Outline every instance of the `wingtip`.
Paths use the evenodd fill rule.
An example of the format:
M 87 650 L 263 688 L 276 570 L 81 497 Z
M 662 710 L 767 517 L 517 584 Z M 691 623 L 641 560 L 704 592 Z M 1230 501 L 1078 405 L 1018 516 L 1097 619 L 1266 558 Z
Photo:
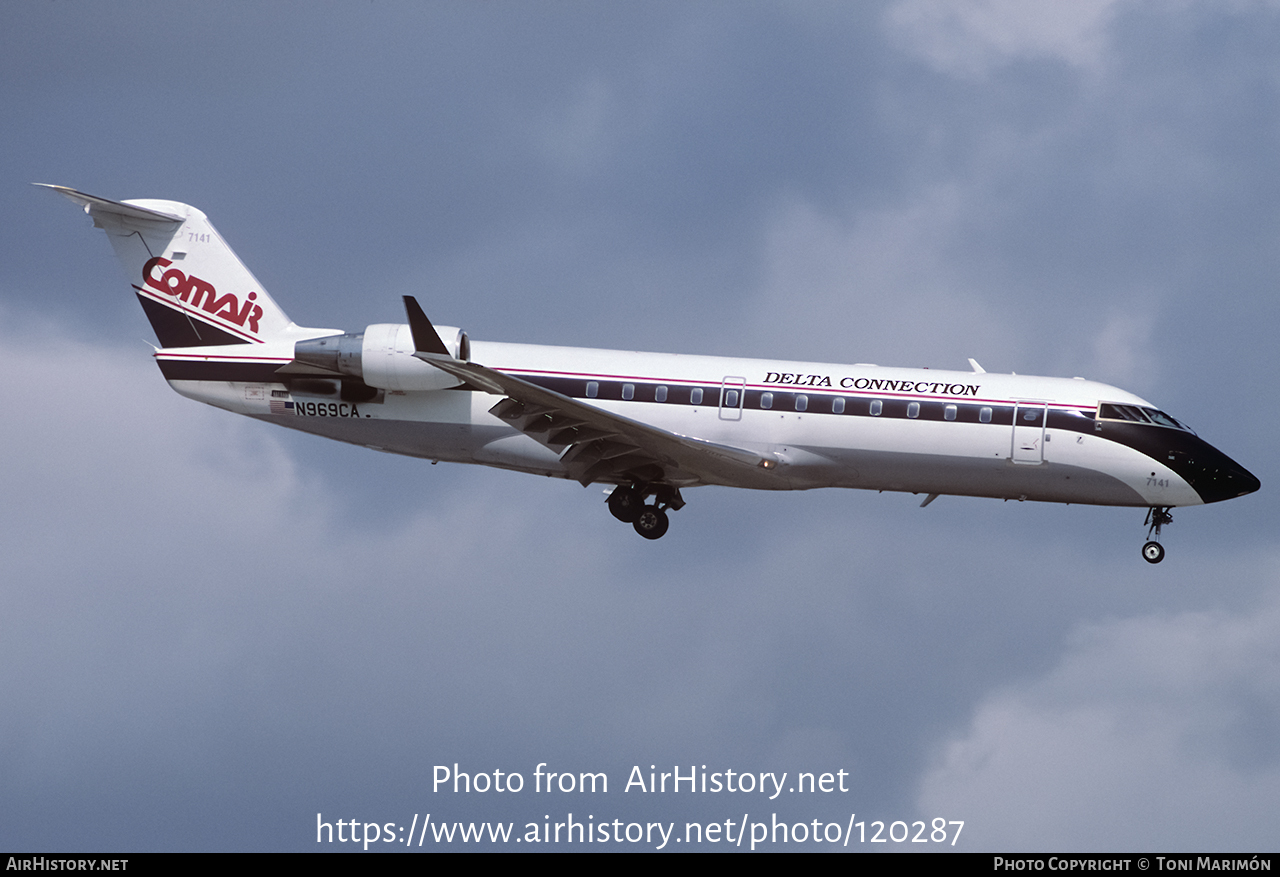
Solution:
M 30 185 L 48 190 L 66 197 L 73 198 L 78 194 L 78 191 L 70 187 L 54 184 L 32 182 Z
M 29 184 L 40 188 L 44 188 L 66 196 L 81 195 L 85 194 L 71 187 L 55 184 L 33 182 Z

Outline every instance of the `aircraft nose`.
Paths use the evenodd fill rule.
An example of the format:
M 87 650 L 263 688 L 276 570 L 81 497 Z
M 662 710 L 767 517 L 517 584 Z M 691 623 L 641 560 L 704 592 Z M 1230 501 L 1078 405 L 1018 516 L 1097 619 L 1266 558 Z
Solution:
M 1258 478 L 1219 452 L 1212 455 L 1198 468 L 1193 486 L 1206 504 L 1242 496 L 1259 490 L 1261 485 Z

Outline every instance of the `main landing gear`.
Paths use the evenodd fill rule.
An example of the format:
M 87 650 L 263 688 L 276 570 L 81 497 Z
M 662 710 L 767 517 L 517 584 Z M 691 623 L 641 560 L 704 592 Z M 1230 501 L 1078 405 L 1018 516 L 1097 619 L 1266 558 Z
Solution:
M 1172 522 L 1171 507 L 1151 507 L 1144 522 L 1149 525 L 1148 538 L 1142 549 L 1143 558 L 1149 563 L 1155 564 L 1161 562 L 1165 555 L 1165 550 L 1159 541 L 1162 527 Z
M 647 539 L 654 540 L 661 538 L 669 528 L 667 509 L 679 510 L 684 504 L 678 489 L 667 485 L 655 485 L 651 487 L 637 484 L 633 485 L 618 485 L 606 500 L 611 514 L 620 521 L 632 524 L 637 533 Z M 647 496 L 654 496 L 654 502 L 646 504 Z

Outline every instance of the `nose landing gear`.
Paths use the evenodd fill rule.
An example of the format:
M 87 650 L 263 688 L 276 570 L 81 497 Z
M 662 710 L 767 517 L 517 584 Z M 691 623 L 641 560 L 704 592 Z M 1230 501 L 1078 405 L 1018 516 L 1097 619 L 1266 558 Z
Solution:
M 611 515 L 625 523 L 631 523 L 638 534 L 647 539 L 654 540 L 661 538 L 669 528 L 667 509 L 679 510 L 685 504 L 677 488 L 666 485 L 656 485 L 652 487 L 637 485 L 618 485 L 609 496 L 607 502 Z M 651 495 L 655 498 L 652 503 L 646 504 L 645 499 Z
M 1151 507 L 1144 522 L 1149 525 L 1148 540 L 1142 548 L 1143 558 L 1149 563 L 1155 564 L 1161 562 L 1165 555 L 1165 550 L 1159 541 L 1162 527 L 1172 522 L 1171 507 Z

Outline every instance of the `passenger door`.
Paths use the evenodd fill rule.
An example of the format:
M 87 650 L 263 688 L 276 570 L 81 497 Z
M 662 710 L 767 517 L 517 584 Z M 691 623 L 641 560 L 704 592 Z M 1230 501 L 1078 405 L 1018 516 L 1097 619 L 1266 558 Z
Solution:
M 1047 403 L 1043 402 L 1020 401 L 1015 404 L 1012 435 L 1011 458 L 1015 464 L 1041 464 L 1044 460 L 1044 445 Z

